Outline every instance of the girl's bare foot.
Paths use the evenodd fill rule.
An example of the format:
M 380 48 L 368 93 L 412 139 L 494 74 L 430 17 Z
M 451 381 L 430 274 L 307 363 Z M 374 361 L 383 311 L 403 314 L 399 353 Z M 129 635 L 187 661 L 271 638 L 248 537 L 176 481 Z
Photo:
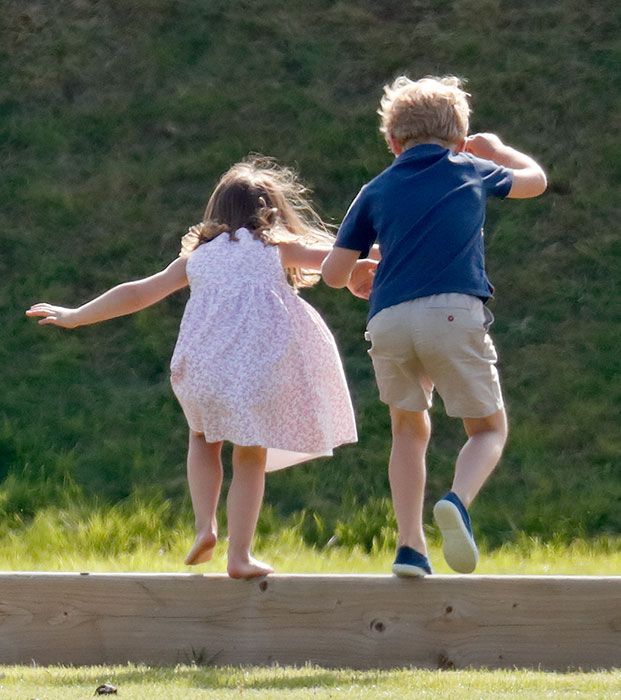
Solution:
M 185 565 L 196 565 L 211 560 L 217 541 L 216 533 L 210 529 L 198 532 L 194 542 L 185 560 Z
M 251 556 L 237 559 L 229 557 L 227 571 L 230 577 L 236 579 L 248 579 L 267 575 L 273 573 L 274 569 L 267 564 L 258 560 Z

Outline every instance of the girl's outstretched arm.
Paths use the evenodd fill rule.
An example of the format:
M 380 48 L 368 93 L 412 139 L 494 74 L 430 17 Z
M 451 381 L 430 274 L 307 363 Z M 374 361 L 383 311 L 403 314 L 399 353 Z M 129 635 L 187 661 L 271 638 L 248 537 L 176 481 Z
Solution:
M 25 314 L 30 317 L 43 317 L 37 322 L 42 325 L 54 325 L 66 328 L 74 328 L 79 326 L 92 324 L 113 318 L 133 313 L 154 304 L 176 291 L 187 286 L 186 267 L 187 258 L 178 258 L 163 270 L 149 277 L 116 286 L 89 302 L 77 308 L 67 308 L 44 303 L 34 304 Z
M 278 244 L 282 265 L 286 268 L 302 268 L 307 270 L 320 271 L 323 262 L 332 249 L 331 245 L 320 245 L 314 246 L 306 245 L 297 241 L 287 241 Z
M 283 267 L 298 267 L 311 270 L 321 271 L 324 260 L 333 252 L 332 246 L 321 245 L 310 246 L 294 241 L 279 244 L 280 255 Z M 347 286 L 353 295 L 367 300 L 370 294 L 374 272 L 377 265 L 376 261 L 364 260 L 353 263 L 352 268 L 356 274 L 350 276 L 342 286 Z

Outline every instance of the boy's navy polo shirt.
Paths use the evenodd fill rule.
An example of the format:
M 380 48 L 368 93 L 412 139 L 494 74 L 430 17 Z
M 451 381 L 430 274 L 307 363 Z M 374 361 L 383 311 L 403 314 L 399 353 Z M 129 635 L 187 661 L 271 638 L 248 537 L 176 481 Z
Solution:
M 421 144 L 405 151 L 385 170 L 363 187 L 348 211 L 339 229 L 335 246 L 362 252 L 360 257 L 366 257 L 375 241 L 379 242 L 381 258 L 374 281 L 370 302 L 369 318 L 381 310 L 408 300 L 440 293 L 463 293 L 487 300 L 494 292 L 485 272 L 483 233 L 487 197 L 505 197 L 512 187 L 512 170 L 465 153 L 455 153 L 439 145 Z

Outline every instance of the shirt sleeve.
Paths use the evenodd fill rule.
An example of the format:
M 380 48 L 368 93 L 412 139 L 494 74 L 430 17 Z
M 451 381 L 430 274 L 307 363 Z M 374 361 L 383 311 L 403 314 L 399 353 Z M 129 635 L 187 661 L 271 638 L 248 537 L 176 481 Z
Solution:
M 513 181 L 513 171 L 507 167 L 496 164 L 492 161 L 474 157 L 473 161 L 481 179 L 483 187 L 488 197 L 505 198 L 509 193 L 511 189 Z
M 365 187 L 363 187 L 350 206 L 339 228 L 334 246 L 362 252 L 360 257 L 364 258 L 368 256 L 370 250 L 376 239 L 377 235 L 371 220 L 369 202 Z

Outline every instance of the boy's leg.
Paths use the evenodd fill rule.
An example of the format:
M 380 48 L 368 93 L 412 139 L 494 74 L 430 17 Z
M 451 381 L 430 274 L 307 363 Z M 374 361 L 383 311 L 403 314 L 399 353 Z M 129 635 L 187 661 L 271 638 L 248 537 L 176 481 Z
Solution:
M 470 573 L 475 569 L 478 559 L 478 553 L 467 509 L 499 461 L 506 441 L 507 433 L 507 422 L 504 408 L 484 418 L 463 418 L 464 426 L 469 438 L 460 453 L 457 461 L 452 490 L 436 503 L 434 510 L 434 517 L 442 533 L 445 559 L 451 568 L 462 573 Z
M 464 418 L 463 422 L 468 438 L 457 459 L 452 490 L 460 499 L 467 509 L 500 460 L 507 438 L 508 429 L 506 413 L 504 408 L 491 415 L 483 418 Z
M 253 558 L 250 553 L 251 546 L 263 498 L 265 481 L 265 469 L 267 450 L 261 447 L 248 447 L 235 445 L 233 449 L 233 475 L 227 499 L 227 507 L 229 546 L 227 572 L 233 578 L 250 578 L 264 575 L 274 572 L 271 567 Z
M 431 422 L 427 411 L 408 411 L 391 406 L 392 446 L 389 465 L 389 475 L 393 504 L 398 527 L 398 546 L 405 546 L 413 548 L 423 555 L 428 555 L 422 523 L 424 495 L 426 476 L 426 452 L 431 432 Z
M 185 560 L 186 565 L 192 565 L 209 561 L 212 557 L 217 538 L 217 525 L 216 516 L 223 476 L 221 457 L 222 442 L 207 443 L 202 433 L 197 433 L 190 431 L 187 464 L 187 475 L 189 487 L 195 518 L 196 538 Z
M 426 453 L 431 431 L 428 410 L 431 406 L 433 383 L 420 361 L 413 337 L 415 328 L 420 326 L 417 316 L 420 300 L 412 300 L 384 309 L 369 321 L 366 337 L 372 344 L 369 353 L 372 359 L 381 400 L 390 407 L 392 435 L 392 445 L 389 466 L 389 477 L 393 503 L 398 529 L 398 550 L 391 570 L 398 576 L 423 576 L 431 573 L 422 523 L 422 516 L 426 475 Z

